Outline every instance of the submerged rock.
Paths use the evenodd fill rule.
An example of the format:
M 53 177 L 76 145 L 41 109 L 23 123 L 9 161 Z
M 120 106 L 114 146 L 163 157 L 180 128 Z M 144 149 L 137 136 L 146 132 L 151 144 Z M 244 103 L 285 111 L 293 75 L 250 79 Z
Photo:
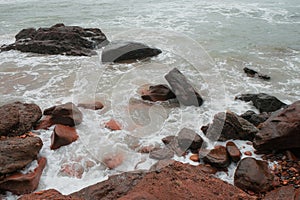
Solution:
M 168 86 L 163 84 L 158 85 L 150 86 L 148 90 L 146 90 L 142 91 L 142 96 L 140 97 L 144 100 L 147 100 L 155 102 L 158 101 L 167 101 L 167 100 L 176 98 L 175 94 L 174 94 Z
M 286 106 L 286 104 L 280 101 L 280 100 L 273 96 L 264 93 L 261 93 L 257 94 L 242 94 L 234 98 L 247 102 L 249 102 L 251 101 L 256 108 L 262 113 L 263 112 L 273 112 L 282 108 Z
M 136 42 L 122 41 L 114 41 L 116 42 L 112 42 L 103 49 L 101 58 L 103 63 L 108 62 L 113 62 L 117 63 L 124 62 L 129 62 L 143 59 L 155 56 L 161 53 L 162 52 L 161 50 L 156 48 L 152 48 L 144 44 Z
M 73 103 L 70 102 L 68 103 L 56 106 L 54 106 L 44 110 L 44 115 L 51 115 L 51 121 L 55 124 L 60 124 L 68 126 L 74 126 L 79 125 L 82 121 L 83 120 L 83 116 L 81 112 Z
M 13 103 L 7 104 L 0 107 L 0 136 L 19 136 L 31 130 L 33 127 L 42 116 L 42 112 L 40 108 L 40 107 L 35 104 L 28 104 L 19 102 L 15 102 Z
M 80 103 L 79 102 L 78 107 L 81 107 L 85 109 L 95 110 L 99 110 L 103 108 L 104 106 L 100 101 L 96 101 L 92 103 Z
M 257 77 L 264 80 L 270 80 L 271 78 L 270 76 L 259 73 L 256 71 L 252 69 L 246 67 L 243 69 L 246 74 L 250 77 Z
M 270 114 L 265 112 L 258 114 L 257 114 L 253 111 L 249 110 L 245 112 L 245 113 L 240 116 L 245 119 L 254 125 L 257 126 L 262 123 L 266 121 L 270 116 Z
M 238 163 L 238 165 L 234 175 L 234 185 L 246 191 L 250 190 L 251 191 L 257 193 L 266 192 L 272 189 L 273 187 L 274 179 L 274 175 L 273 175 L 268 167 L 268 163 L 264 161 L 253 159 L 255 158 L 248 157 L 243 159 Z
M 56 125 L 53 132 L 51 136 L 51 147 L 50 145 L 51 150 L 54 150 L 60 148 L 61 146 L 65 146 L 69 144 L 70 144 L 78 139 L 78 136 L 75 128 L 58 124 L 59 125 Z
M 113 131 L 117 130 L 121 130 L 122 128 L 121 129 L 121 124 L 113 119 L 111 119 L 111 120 L 105 123 L 105 127 Z
M 259 126 L 259 131 L 256 135 L 253 143 L 255 148 L 259 151 L 269 151 L 285 149 L 300 148 L 300 101 L 296 101 L 296 102 L 292 104 L 287 108 L 283 110 L 277 112 L 272 115 L 269 119 Z
M 46 165 L 47 160 L 43 157 L 41 157 L 38 161 L 38 165 L 34 170 L 33 172 L 29 172 L 28 174 L 16 173 L 13 174 L 6 177 L 2 180 L 0 182 L 0 190 L 9 191 L 17 195 L 30 193 L 30 192 L 34 191 L 38 187 L 41 175 Z
M 37 156 L 39 152 L 43 145 L 42 140 L 38 137 L 32 137 L 28 136 L 24 138 L 18 137 L 17 137 L 1 139 L 0 142 L 0 174 L 6 174 L 14 172 L 23 168 L 37 158 Z
M 49 28 L 41 28 L 37 29 L 31 28 L 21 30 L 16 36 L 16 40 L 15 43 L 5 46 L 1 47 L 1 51 L 18 50 L 22 52 L 30 52 L 42 54 L 59 54 L 77 56 L 90 56 L 96 54 L 96 53 L 93 49 L 101 47 L 107 45 L 108 42 L 106 36 L 102 33 L 100 29 L 96 28 L 84 28 L 77 26 L 66 26 L 63 24 L 57 24 Z

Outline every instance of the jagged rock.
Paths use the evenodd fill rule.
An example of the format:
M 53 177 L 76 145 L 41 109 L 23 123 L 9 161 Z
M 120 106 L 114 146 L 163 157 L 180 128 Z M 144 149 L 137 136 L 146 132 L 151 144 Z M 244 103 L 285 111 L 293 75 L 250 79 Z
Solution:
M 48 115 L 46 116 L 39 121 L 34 127 L 35 130 L 39 130 L 41 129 L 48 130 L 51 126 L 55 125 L 54 124 L 51 119 L 51 116 Z
M 243 69 L 246 74 L 250 77 L 257 77 L 264 80 L 270 80 L 271 78 L 270 76 L 259 73 L 256 71 L 252 69 L 246 67 Z
M 167 101 L 167 100 L 176 98 L 175 94 L 174 94 L 168 86 L 163 84 L 158 85 L 151 86 L 146 90 L 142 91 L 142 96 L 140 97 L 144 100 L 147 100 L 155 102 L 158 101 Z
M 253 145 L 259 151 L 269 151 L 285 149 L 300 148 L 300 101 L 296 101 L 296 102 L 292 104 L 287 108 L 283 110 L 277 112 L 272 115 L 269 119 L 259 126 L 260 131 L 256 134 Z
M 59 125 L 56 125 L 53 132 L 51 136 L 51 147 L 50 145 L 51 150 L 54 150 L 60 148 L 61 146 L 65 146 L 69 144 L 70 144 L 78 139 L 78 136 L 75 128 L 58 124 Z
M 194 131 L 190 129 L 186 128 L 183 128 L 178 134 L 177 138 L 178 142 L 180 148 L 185 151 L 189 149 L 192 151 L 198 151 L 201 147 L 203 143 L 203 139 Z
M 66 26 L 63 24 L 57 24 L 49 28 L 41 28 L 37 29 L 31 28 L 21 30 L 16 36 L 16 40 L 15 43 L 1 47 L 1 51 L 18 50 L 22 52 L 30 52 L 42 54 L 58 54 L 78 56 L 89 56 L 97 54 L 93 49 L 101 47 L 107 45 L 108 42 L 106 36 L 102 33 L 100 29 L 96 28 L 82 28 L 78 26 Z
M 0 107 L 0 136 L 17 136 L 22 135 L 27 132 L 31 130 L 32 128 L 42 116 L 42 112 L 40 108 L 35 104 L 28 104 L 19 102 L 15 102 L 13 103 L 7 104 Z
M 5 174 L 14 172 L 23 168 L 37 158 L 37 156 L 43 144 L 41 139 L 38 137 L 32 137 L 28 136 L 24 138 L 18 137 L 17 137 L 1 139 L 0 142 L 0 174 Z
M 231 142 L 227 142 L 226 145 L 226 149 L 233 162 L 238 162 L 240 159 L 242 155 L 240 151 L 234 142 L 230 141 Z
M 286 105 L 286 104 L 280 101 L 280 100 L 273 96 L 264 93 L 261 93 L 257 94 L 242 94 L 234 98 L 247 102 L 248 102 L 252 101 L 253 105 L 262 113 L 263 112 L 273 112 L 280 109 L 287 106 Z
M 51 115 L 51 121 L 55 124 L 60 124 L 68 126 L 74 126 L 78 125 L 82 122 L 83 118 L 81 111 L 72 103 L 70 102 L 68 103 L 56 106 L 54 106 L 44 110 L 44 115 Z
M 203 104 L 203 100 L 199 93 L 198 93 L 188 81 L 184 75 L 176 68 L 174 68 L 166 75 L 165 76 L 166 79 L 170 85 L 172 90 L 176 96 L 177 100 L 183 105 L 188 106 L 200 106 Z
M 249 110 L 247 111 L 243 114 L 240 116 L 245 119 L 254 125 L 257 126 L 261 123 L 265 122 L 270 116 L 270 114 L 265 112 L 258 114 L 257 114 L 253 111 Z
M 203 161 L 206 163 L 208 163 L 215 167 L 219 168 L 223 168 L 229 166 L 230 162 L 230 159 L 227 152 L 226 148 L 223 146 L 216 146 L 214 149 L 210 150 L 208 154 L 207 154 L 203 157 Z M 200 156 L 202 157 L 201 153 L 200 151 Z
M 231 139 L 249 140 L 252 141 L 255 135 L 258 131 L 258 129 L 252 124 L 246 120 L 234 113 L 230 111 L 225 112 L 227 113 L 223 112 L 219 113 L 214 116 L 213 123 L 208 126 L 208 128 L 201 128 L 209 139 L 213 140 L 224 141 Z
M 152 48 L 144 44 L 136 42 L 122 41 L 114 41 L 116 42 L 112 42 L 103 49 L 102 54 L 102 62 L 113 62 L 118 63 L 123 62 L 127 62 L 145 59 L 146 58 L 155 56 L 161 53 L 162 52 L 160 49 Z
M 0 190 L 9 191 L 17 195 L 30 193 L 30 192 L 34 191 L 38 187 L 41 175 L 46 165 L 47 160 L 43 157 L 40 157 L 38 161 L 38 165 L 34 170 L 33 172 L 29 172 L 28 174 L 17 173 L 13 173 L 13 174 L 6 177 L 2 180 L 0 182 Z
M 234 175 L 234 185 L 242 189 L 243 190 L 247 191 L 249 190 L 256 193 L 266 192 L 272 189 L 273 188 L 274 176 L 268 167 L 268 163 L 264 161 L 253 159 L 255 158 L 248 157 L 243 159 L 238 163 L 238 165 Z

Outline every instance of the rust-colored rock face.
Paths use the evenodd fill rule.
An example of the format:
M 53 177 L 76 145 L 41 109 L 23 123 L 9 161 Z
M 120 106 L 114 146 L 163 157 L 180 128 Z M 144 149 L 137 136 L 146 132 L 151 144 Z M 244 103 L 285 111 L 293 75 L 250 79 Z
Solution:
M 203 157 L 203 161 L 210 164 L 215 167 L 219 168 L 223 168 L 229 166 L 230 162 L 230 159 L 227 152 L 226 148 L 223 146 L 216 146 L 215 148 L 210 151 L 209 152 L 208 154 Z
M 227 142 L 226 145 L 226 149 L 233 162 L 238 162 L 240 160 L 241 156 L 242 155 L 240 151 L 236 145 L 235 143 L 230 141 L 231 142 Z
M 105 122 L 105 127 L 113 131 L 117 130 L 121 130 L 122 129 L 120 123 L 119 123 L 113 119 L 111 119 L 111 120 L 106 123 Z
M 36 192 L 29 194 L 24 195 L 19 198 L 19 200 L 82 200 L 82 199 L 74 197 L 66 196 L 67 195 L 62 195 L 61 193 L 54 189 L 50 189 L 48 190 Z
M 53 150 L 60 148 L 62 146 L 64 146 L 70 144 L 78 139 L 78 136 L 75 128 L 58 124 L 55 127 L 53 132 L 51 136 L 51 144 L 50 148 Z

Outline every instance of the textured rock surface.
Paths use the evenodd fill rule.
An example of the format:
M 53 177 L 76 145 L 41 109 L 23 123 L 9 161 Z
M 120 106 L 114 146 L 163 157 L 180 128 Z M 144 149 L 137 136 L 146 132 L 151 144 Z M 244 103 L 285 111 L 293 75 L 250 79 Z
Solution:
M 292 186 L 284 186 L 286 187 L 281 187 L 276 189 L 272 191 L 267 193 L 263 199 L 264 200 L 299 200 L 300 198 L 300 189 L 297 189 L 297 190 Z
M 286 106 L 286 104 L 280 101 L 280 100 L 273 96 L 264 93 L 260 93 L 258 94 L 243 94 L 236 97 L 235 99 L 237 99 L 248 102 L 252 101 L 253 105 L 261 112 L 273 112 L 282 108 Z
M 238 165 L 234 175 L 234 185 L 246 191 L 250 190 L 251 191 L 257 193 L 270 191 L 273 187 L 274 179 L 274 175 L 273 175 L 268 167 L 268 163 L 264 161 L 253 159 L 255 158 L 253 158 L 248 157 L 241 160 Z
M 203 100 L 199 93 L 198 93 L 188 81 L 184 75 L 176 68 L 174 68 L 167 74 L 165 76 L 166 79 L 170 85 L 172 90 L 176 96 L 177 99 L 180 103 L 181 104 L 185 106 L 200 106 L 203 104 Z
M 19 200 L 82 200 L 81 198 L 71 197 L 72 196 L 62 195 L 61 193 L 54 189 L 48 189 L 50 190 L 46 190 L 33 193 L 24 195 L 19 198 Z
M 53 132 L 51 136 L 51 144 L 50 148 L 53 150 L 60 148 L 62 146 L 68 145 L 77 140 L 78 138 L 78 136 L 75 128 L 58 124 L 55 127 Z
M 180 148 L 185 151 L 186 150 L 190 149 L 192 151 L 197 151 L 198 153 L 198 149 L 200 149 L 203 143 L 203 139 L 194 131 L 190 129 L 186 128 L 183 128 L 178 134 L 177 138 L 178 142 Z
M 34 169 L 34 171 L 27 174 L 17 173 L 15 173 L 6 177 L 2 180 L 0 182 L 0 190 L 9 191 L 17 195 L 30 193 L 30 192 L 34 191 L 38 187 L 41 175 L 46 165 L 46 158 L 42 157 L 38 160 L 38 167 Z
M 257 77 L 264 80 L 270 80 L 271 78 L 270 76 L 262 74 L 252 69 L 246 67 L 243 69 L 246 74 L 250 77 Z
M 81 112 L 73 103 L 69 102 L 70 103 L 62 104 L 63 105 L 54 106 L 44 110 L 44 115 L 51 115 L 51 121 L 55 124 L 60 124 L 68 126 L 73 126 L 78 125 L 82 122 L 83 118 L 83 116 Z
M 27 137 L 23 138 L 17 137 L 13 137 L 15 138 L 9 138 L 1 139 L 0 142 L 0 174 L 5 174 L 14 172 L 23 168 L 37 158 L 37 156 L 43 144 L 41 139 L 38 137 Z
M 116 42 L 112 42 L 103 49 L 102 54 L 102 62 L 117 62 L 115 63 L 122 62 L 127 62 L 139 60 L 155 56 L 161 53 L 162 52 L 160 49 L 152 48 L 144 44 L 135 42 L 121 41 L 114 41 Z
M 234 142 L 230 141 L 231 142 L 227 142 L 226 145 L 226 149 L 233 162 L 238 162 L 240 159 L 242 155 L 240 151 Z
M 250 110 L 241 115 L 241 117 L 245 119 L 254 125 L 257 126 L 262 123 L 266 121 L 270 116 L 271 115 L 265 112 L 258 114 L 257 114 L 253 111 Z
M 94 28 L 82 28 L 78 26 L 66 26 L 63 24 L 57 24 L 49 28 L 41 28 L 37 29 L 31 28 L 21 30 L 16 36 L 16 42 L 7 46 L 1 47 L 1 51 L 18 50 L 24 52 L 30 52 L 42 54 L 60 54 L 78 56 L 91 56 L 97 53 L 92 49 L 106 45 L 108 42 L 105 35 L 101 31 L 100 29 Z
M 176 96 L 175 95 L 167 85 L 159 84 L 161 85 L 154 85 L 149 87 L 148 90 L 143 90 L 142 92 L 142 96 L 140 97 L 144 100 L 147 100 L 155 102 L 158 101 L 167 101 L 167 100 L 176 98 Z
M 40 108 L 35 104 L 28 104 L 19 102 L 15 102 L 13 103 L 7 104 L 0 107 L 0 136 L 18 136 L 23 134 L 31 130 L 32 128 L 36 123 L 42 116 L 42 112 Z
M 272 115 L 267 121 L 260 125 L 259 129 L 260 129 L 255 138 L 253 143 L 255 148 L 260 151 L 278 150 L 285 149 L 300 148 L 300 101 L 296 101 L 296 102 L 292 104 L 287 108 L 283 110 L 277 112 Z
M 203 157 L 203 161 L 206 163 L 208 163 L 215 167 L 219 168 L 223 168 L 229 166 L 230 162 L 230 159 L 227 152 L 226 148 L 223 146 L 216 146 L 214 149 L 210 150 L 208 154 L 207 154 Z M 200 152 L 200 157 L 202 157 L 201 153 Z

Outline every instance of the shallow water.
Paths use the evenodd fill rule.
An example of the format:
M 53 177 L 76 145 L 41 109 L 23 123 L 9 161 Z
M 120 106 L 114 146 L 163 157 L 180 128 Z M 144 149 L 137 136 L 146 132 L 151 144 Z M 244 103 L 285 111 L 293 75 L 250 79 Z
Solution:
M 100 111 L 81 110 L 84 115 L 84 122 L 78 127 L 79 141 L 55 151 L 49 150 L 51 130 L 38 132 L 45 143 L 40 154 L 47 157 L 48 163 L 42 177 L 38 190 L 55 188 L 65 194 L 73 192 L 89 185 L 106 179 L 109 175 L 135 169 L 148 169 L 155 161 L 133 150 L 137 145 L 162 144 L 160 139 L 165 136 L 176 133 L 183 127 L 191 128 L 201 135 L 200 127 L 210 122 L 217 112 L 231 110 L 240 114 L 249 109 L 256 110 L 249 104 L 234 100 L 235 96 L 242 93 L 254 93 L 263 92 L 273 95 L 288 104 L 300 99 L 300 5 L 294 0 L 239 1 L 235 0 L 215 1 L 199 1 L 189 0 L 184 2 L 177 0 L 171 2 L 155 1 L 100 1 L 90 0 L 82 2 L 78 0 L 74 1 L 0 0 L 0 45 L 14 42 L 14 36 L 19 30 L 29 27 L 45 27 L 61 22 L 67 25 L 77 25 L 85 27 L 99 27 L 111 41 L 120 39 L 139 41 L 162 49 L 163 53 L 151 60 L 130 64 L 104 65 L 100 62 L 101 48 L 95 57 L 75 57 L 39 55 L 14 51 L 0 53 L 0 105 L 17 100 L 36 103 L 43 109 L 54 105 L 71 101 L 75 103 L 100 99 L 106 107 Z M 174 67 L 180 69 L 204 98 L 205 102 L 200 108 L 190 107 L 173 108 L 169 105 L 152 104 L 142 110 L 137 104 L 140 98 L 138 92 L 141 85 L 165 83 L 164 75 Z M 100 160 L 107 154 L 122 154 L 125 160 L 123 164 L 114 170 L 107 170 Z M 61 173 L 61 166 L 67 163 L 76 163 L 84 167 L 84 173 L 81 179 L 67 176 Z M 247 77 L 242 70 L 245 66 L 271 76 L 270 82 Z M 112 132 L 104 128 L 104 123 L 112 118 L 118 120 L 123 126 L 123 131 Z M 218 174 L 222 178 L 231 182 L 235 166 L 231 166 L 230 174 Z M 250 149 L 244 142 L 238 142 L 240 148 Z M 175 158 L 184 162 L 184 158 Z M 93 163 L 92 167 L 86 163 Z

